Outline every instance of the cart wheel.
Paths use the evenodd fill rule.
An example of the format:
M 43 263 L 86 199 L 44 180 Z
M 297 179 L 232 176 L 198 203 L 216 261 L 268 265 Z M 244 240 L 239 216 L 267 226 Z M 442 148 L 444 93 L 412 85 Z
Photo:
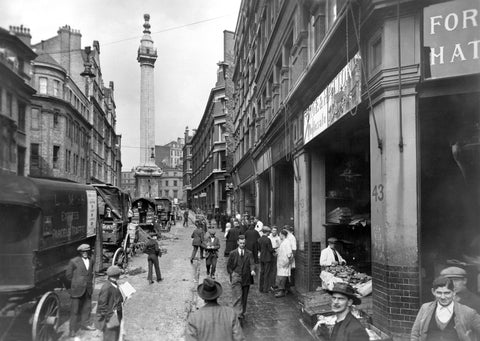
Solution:
M 112 265 L 116 265 L 123 269 L 124 269 L 127 267 L 128 261 L 128 257 L 125 251 L 122 247 L 121 247 L 116 250 L 114 255 L 112 259 Z
M 128 263 L 128 257 L 131 256 L 132 251 L 131 250 L 131 246 L 129 234 L 128 236 L 127 234 L 122 244 L 124 250 L 126 254 L 127 260 Z
M 51 291 L 44 294 L 41 298 L 36 307 L 33 319 L 32 328 L 32 341 L 51 341 L 57 339 L 57 330 L 59 326 L 60 318 L 60 304 L 58 295 Z

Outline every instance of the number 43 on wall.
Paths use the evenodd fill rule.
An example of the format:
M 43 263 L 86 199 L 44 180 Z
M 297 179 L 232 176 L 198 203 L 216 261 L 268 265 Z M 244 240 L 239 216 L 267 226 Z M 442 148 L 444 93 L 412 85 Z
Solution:
M 372 197 L 376 198 L 375 199 L 375 201 L 383 201 L 384 197 L 384 188 L 383 184 L 378 184 L 373 187 L 372 193 Z

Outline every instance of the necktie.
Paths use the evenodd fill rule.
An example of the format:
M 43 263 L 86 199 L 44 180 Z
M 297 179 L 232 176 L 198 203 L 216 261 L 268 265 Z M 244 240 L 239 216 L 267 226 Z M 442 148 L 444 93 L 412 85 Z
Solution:
M 336 263 L 337 262 L 338 264 L 339 260 L 336 250 L 334 250 L 332 249 Z
M 240 254 L 243 259 L 244 253 L 244 252 L 242 249 L 240 253 L 242 254 Z

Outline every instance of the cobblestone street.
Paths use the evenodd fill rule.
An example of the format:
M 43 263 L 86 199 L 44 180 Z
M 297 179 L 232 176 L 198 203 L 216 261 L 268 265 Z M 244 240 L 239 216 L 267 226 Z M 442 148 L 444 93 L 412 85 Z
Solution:
M 125 304 L 125 335 L 124 340 L 130 341 L 151 340 L 184 340 L 183 335 L 188 312 L 202 306 L 204 302 L 195 294 L 198 281 L 202 282 L 206 272 L 203 260 L 198 259 L 190 264 L 192 225 L 185 229 L 180 222 L 172 228 L 171 233 L 164 233 L 160 242 L 160 247 L 168 251 L 160 259 L 160 266 L 164 279 L 161 283 L 148 284 L 146 272 L 130 276 L 125 276 L 125 280 L 129 281 L 137 291 Z M 244 326 L 244 332 L 247 340 L 314 340 L 300 321 L 300 311 L 296 307 L 292 296 L 276 299 L 272 294 L 259 294 L 257 283 L 250 287 L 249 301 Z M 216 280 L 222 284 L 224 292 L 219 300 L 221 304 L 231 305 L 230 298 L 231 292 L 225 265 L 227 257 L 223 257 L 224 239 L 222 233 L 217 233 L 222 245 L 219 254 Z M 147 269 L 146 255 L 141 255 L 134 258 L 130 266 L 131 270 L 140 267 Z

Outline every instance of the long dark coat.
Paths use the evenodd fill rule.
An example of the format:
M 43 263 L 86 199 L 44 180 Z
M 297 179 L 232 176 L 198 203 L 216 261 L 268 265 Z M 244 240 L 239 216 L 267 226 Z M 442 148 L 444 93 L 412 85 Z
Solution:
M 366 331 L 364 326 L 349 312 L 341 324 L 337 329 L 334 328 L 330 341 L 369 341 L 369 337 Z
M 255 269 L 255 264 L 252 252 L 247 249 L 244 249 L 244 256 L 242 261 L 237 248 L 236 249 L 230 252 L 229 257 L 227 263 L 227 272 L 231 275 L 238 266 L 240 266 L 241 271 L 240 271 L 242 286 L 246 286 L 250 285 L 254 283 L 253 277 L 250 272 Z
M 238 227 L 233 226 L 228 232 L 226 237 L 225 256 L 228 256 L 229 253 L 237 247 L 237 243 L 239 235 L 240 235 L 240 231 Z

